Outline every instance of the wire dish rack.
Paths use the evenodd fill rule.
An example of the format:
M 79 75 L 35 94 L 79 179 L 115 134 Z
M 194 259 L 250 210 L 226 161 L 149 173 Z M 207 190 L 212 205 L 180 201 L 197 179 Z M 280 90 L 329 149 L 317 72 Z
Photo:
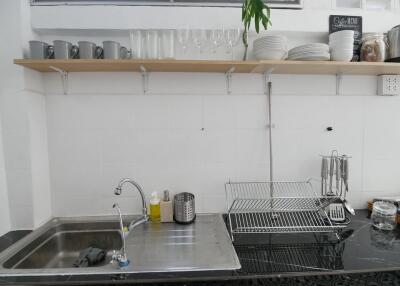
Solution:
M 336 191 L 333 196 L 318 196 L 313 187 L 311 179 L 307 181 L 293 182 L 230 182 L 225 184 L 225 188 L 228 207 L 228 217 L 232 240 L 234 234 L 245 233 L 282 233 L 305 232 L 336 232 L 345 227 L 344 225 L 333 224 L 325 211 L 325 207 L 339 198 Z
M 243 273 L 252 274 L 278 273 L 287 272 L 325 271 L 332 270 L 342 270 L 344 267 L 342 259 L 342 255 L 344 251 L 345 244 L 324 243 L 320 244 L 316 243 L 310 244 L 302 244 L 254 245 L 236 245 L 235 250 L 241 262 L 242 268 L 238 271 Z

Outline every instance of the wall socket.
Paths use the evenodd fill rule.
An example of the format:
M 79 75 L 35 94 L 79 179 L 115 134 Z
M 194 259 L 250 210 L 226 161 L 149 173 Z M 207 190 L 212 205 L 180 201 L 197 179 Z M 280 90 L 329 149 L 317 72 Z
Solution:
M 379 76 L 378 77 L 378 95 L 389 96 L 393 96 L 400 95 L 400 75 L 381 75 Z

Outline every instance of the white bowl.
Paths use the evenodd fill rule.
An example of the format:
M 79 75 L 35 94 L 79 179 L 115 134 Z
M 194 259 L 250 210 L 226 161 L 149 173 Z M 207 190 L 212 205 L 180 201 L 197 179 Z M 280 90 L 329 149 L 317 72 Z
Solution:
M 328 50 L 333 51 L 348 50 L 353 50 L 354 48 L 354 46 L 352 45 L 338 45 L 334 46 L 330 46 L 330 49 Z
M 339 40 L 335 40 L 329 41 L 329 45 L 332 46 L 332 45 L 349 44 L 354 44 L 354 38 L 346 38 Z
M 281 60 L 286 58 L 287 56 L 287 52 L 286 50 L 278 49 L 270 49 L 268 50 L 264 50 L 254 51 L 254 54 L 257 60 Z
M 268 35 L 270 36 L 265 36 L 255 39 L 254 42 L 266 41 L 279 42 L 285 42 L 287 41 L 287 37 L 286 36 L 274 35 Z
M 329 51 L 329 47 L 327 44 L 319 43 L 310 43 L 312 44 L 307 44 L 298 46 L 293 48 L 290 50 L 289 51 L 289 55 L 298 53 L 306 51 L 324 51 L 328 52 Z
M 329 35 L 329 39 L 330 41 L 333 40 L 340 39 L 348 37 L 353 37 L 354 39 L 354 30 L 344 30 L 340 31 L 333 33 Z
M 332 52 L 331 50 L 331 60 L 334 61 L 339 61 L 350 62 L 353 57 L 353 50 L 341 50 L 337 51 L 333 50 Z
M 351 41 L 337 41 L 329 42 L 329 45 L 330 47 L 335 46 L 350 46 L 354 45 L 354 41 L 353 40 Z
M 286 49 L 286 46 L 282 44 L 256 44 L 256 43 L 252 46 L 254 46 L 254 49 Z
M 259 38 L 253 41 L 253 45 L 270 45 L 268 44 L 275 45 L 279 44 L 285 46 L 286 46 L 287 41 L 286 37 L 280 36 L 264 36 L 266 37 Z

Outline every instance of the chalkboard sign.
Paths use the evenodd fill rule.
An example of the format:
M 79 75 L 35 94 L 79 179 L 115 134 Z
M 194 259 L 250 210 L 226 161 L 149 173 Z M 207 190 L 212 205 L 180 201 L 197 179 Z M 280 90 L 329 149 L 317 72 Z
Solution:
M 334 15 L 330 15 L 329 20 L 329 34 L 339 31 L 344 30 L 354 30 L 355 32 L 355 40 L 357 41 L 361 41 L 362 37 L 362 17 L 360 16 L 352 16 Z
M 334 15 L 330 15 L 329 20 L 329 34 L 339 31 L 344 30 L 355 30 L 354 37 L 354 55 L 352 61 L 359 61 L 360 57 L 360 51 L 362 43 L 362 16 L 354 16 Z

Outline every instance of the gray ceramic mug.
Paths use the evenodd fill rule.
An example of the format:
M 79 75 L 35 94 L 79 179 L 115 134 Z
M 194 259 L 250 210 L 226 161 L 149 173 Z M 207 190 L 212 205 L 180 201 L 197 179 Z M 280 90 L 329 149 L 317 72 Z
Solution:
M 54 53 L 55 59 L 72 59 L 77 58 L 79 53 L 79 49 L 77 46 L 73 45 L 69 42 L 60 40 L 55 40 L 54 42 L 53 40 L 54 49 Z
M 104 59 L 120 59 L 121 55 L 121 48 L 120 43 L 113 41 L 104 41 L 103 43 L 103 47 Z
M 103 49 L 104 59 L 124 59 L 131 58 L 131 51 L 130 51 L 125 47 L 121 47 L 120 43 L 113 41 L 104 41 L 103 44 Z
M 86 41 L 80 41 L 78 42 L 79 48 L 79 57 L 82 59 L 98 59 L 102 57 L 103 55 L 103 48 L 99 46 L 96 46 L 96 44 L 92 42 Z
M 41 41 L 37 41 L 33 40 L 34 41 L 29 41 L 30 57 L 32 59 L 49 59 L 53 57 L 54 55 L 54 50 L 53 46 Z

